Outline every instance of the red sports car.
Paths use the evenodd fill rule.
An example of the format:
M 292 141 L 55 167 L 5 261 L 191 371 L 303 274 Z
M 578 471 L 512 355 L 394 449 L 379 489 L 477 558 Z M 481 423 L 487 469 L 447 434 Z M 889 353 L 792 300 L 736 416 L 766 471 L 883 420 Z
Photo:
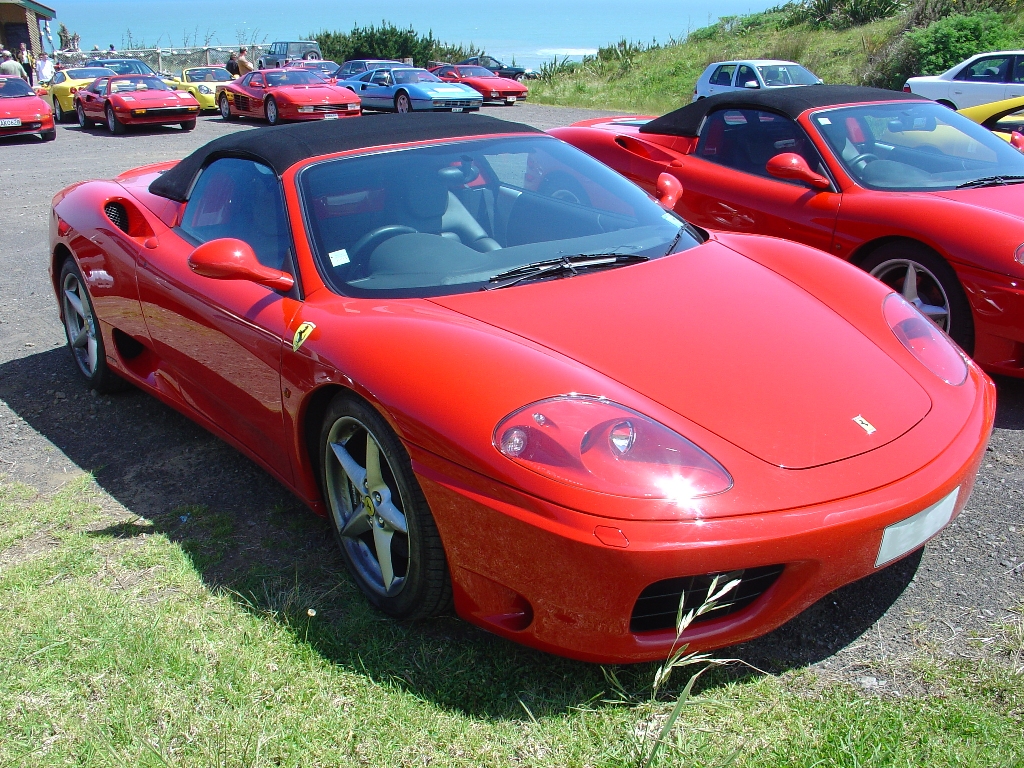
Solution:
M 91 85 L 75 93 L 74 102 L 79 124 L 83 128 L 87 128 L 98 122 L 105 124 L 113 134 L 123 134 L 129 125 L 155 125 L 178 124 L 187 132 L 195 128 L 200 105 L 193 95 L 185 91 L 175 91 L 156 76 L 135 74 L 104 77 L 97 78 Z
M 485 102 L 490 101 L 500 101 L 510 106 L 527 98 L 529 89 L 521 83 L 515 80 L 498 76 L 491 71 L 481 66 L 463 65 L 443 65 L 430 70 L 440 79 L 446 82 L 455 82 L 462 83 L 478 91 L 483 97 Z
M 708 97 L 660 118 L 604 118 L 550 131 L 653 191 L 661 172 L 673 175 L 685 189 L 674 209 L 692 223 L 712 229 L 773 235 L 810 245 L 849 261 L 876 276 L 922 310 L 989 371 L 1024 377 L 1024 183 L 1024 155 L 963 116 L 910 94 L 843 86 L 809 86 L 768 91 L 744 91 Z
M 992 427 L 995 402 L 991 381 L 908 301 L 862 271 L 805 246 L 767 237 L 701 232 L 587 154 L 529 127 L 484 117 L 427 113 L 237 133 L 216 139 L 178 163 L 165 162 L 70 187 L 54 197 L 50 231 L 52 280 L 72 356 L 87 385 L 104 391 L 128 381 L 192 418 L 248 455 L 331 522 L 354 579 L 373 604 L 395 618 L 425 617 L 449 610 L 505 638 L 597 663 L 664 658 L 673 644 L 677 607 L 700 604 L 715 574 L 741 582 L 727 600 L 688 629 L 685 638 L 701 649 L 736 643 L 777 627 L 829 592 L 915 551 L 965 507 Z M 552 167 L 603 193 L 578 202 L 535 191 L 529 175 Z M 660 201 L 667 205 L 679 189 L 666 179 Z
M 53 141 L 56 137 L 56 131 L 51 108 L 24 80 L 15 76 L 0 76 L 0 138 L 11 136 L 29 134 L 39 134 L 44 141 Z
M 265 119 L 273 126 L 285 121 L 299 121 L 355 117 L 361 114 L 360 98 L 348 88 L 330 83 L 316 72 L 297 68 L 280 68 L 252 72 L 237 80 L 217 87 L 217 101 L 222 117 L 227 121 L 243 116 Z

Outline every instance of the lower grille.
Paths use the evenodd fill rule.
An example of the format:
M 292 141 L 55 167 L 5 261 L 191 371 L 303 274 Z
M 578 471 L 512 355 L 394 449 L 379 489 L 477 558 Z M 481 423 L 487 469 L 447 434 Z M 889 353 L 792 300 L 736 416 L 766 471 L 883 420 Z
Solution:
M 713 574 L 675 578 L 659 581 L 645 588 L 637 600 L 632 613 L 630 625 L 630 632 L 644 632 L 674 628 L 680 601 L 685 594 L 684 613 L 699 607 L 707 597 L 709 588 L 714 577 L 718 575 L 718 589 L 735 579 L 740 579 L 740 584 L 724 596 L 714 609 L 694 619 L 694 623 L 715 619 L 743 610 L 757 600 L 776 580 L 785 566 L 775 565 Z
M 235 94 L 233 97 L 234 106 L 240 111 L 249 111 L 250 108 L 249 103 L 249 97 L 242 95 Z
M 434 103 L 445 108 L 460 107 L 470 107 L 479 105 L 480 102 L 476 100 L 446 100 Z
M 191 110 L 186 107 L 159 107 L 155 108 L 145 108 L 145 116 L 186 116 L 194 114 L 195 110 Z
M 346 104 L 325 104 L 321 105 L 313 105 L 312 111 L 316 113 L 343 112 L 348 111 L 350 105 Z

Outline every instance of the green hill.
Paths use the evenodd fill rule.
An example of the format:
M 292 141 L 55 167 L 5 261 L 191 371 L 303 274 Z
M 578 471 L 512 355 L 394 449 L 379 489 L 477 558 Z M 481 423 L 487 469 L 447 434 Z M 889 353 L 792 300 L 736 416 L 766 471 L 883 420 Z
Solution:
M 713 25 L 689 33 L 684 40 L 649 46 L 621 41 L 580 62 L 557 61 L 545 66 L 540 79 L 530 82 L 532 102 L 660 114 L 690 101 L 697 77 L 710 62 L 734 58 L 777 58 L 801 62 L 828 83 L 868 84 L 899 89 L 908 75 L 939 73 L 974 53 L 1011 47 L 1024 47 L 1024 0 L 922 0 L 908 5 L 891 0 L 807 0 L 744 16 L 726 17 Z

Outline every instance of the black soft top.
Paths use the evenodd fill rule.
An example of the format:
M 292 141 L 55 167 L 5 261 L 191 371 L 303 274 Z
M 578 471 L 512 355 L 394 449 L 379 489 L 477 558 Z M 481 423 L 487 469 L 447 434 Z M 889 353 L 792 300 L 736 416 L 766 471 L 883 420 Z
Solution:
M 409 142 L 510 133 L 542 133 L 538 129 L 522 124 L 479 115 L 436 113 L 411 113 L 316 121 L 291 125 L 240 131 L 213 140 L 186 157 L 151 183 L 148 190 L 154 194 L 184 203 L 200 171 L 213 160 L 225 157 L 239 157 L 255 160 L 269 166 L 280 176 L 293 165 L 310 158 L 344 151 Z
M 699 100 L 649 122 L 640 128 L 640 133 L 695 137 L 705 116 L 712 111 L 725 108 L 767 110 L 795 119 L 808 109 L 847 104 L 899 100 L 924 100 L 919 96 L 898 91 L 858 86 L 834 85 L 812 85 L 758 90 L 745 90 L 722 93 Z

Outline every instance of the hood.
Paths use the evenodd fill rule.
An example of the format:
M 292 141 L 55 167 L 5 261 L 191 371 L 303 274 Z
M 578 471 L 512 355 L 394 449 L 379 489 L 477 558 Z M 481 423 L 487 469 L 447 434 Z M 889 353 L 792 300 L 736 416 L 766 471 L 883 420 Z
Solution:
M 1012 184 L 1012 185 L 932 192 L 931 194 L 962 204 L 972 205 L 984 209 L 997 211 L 1024 221 L 1024 184 Z
M 527 87 L 516 81 L 508 78 L 496 77 L 472 77 L 468 78 L 463 78 L 463 83 L 470 83 L 481 88 L 495 90 L 509 89 L 526 91 Z
M 340 99 L 346 103 L 359 100 L 354 93 L 347 88 L 324 84 L 315 84 L 313 85 L 287 85 L 270 88 L 271 92 L 285 95 L 290 102 L 298 104 L 320 104 L 337 103 Z
M 852 325 L 797 285 L 717 242 L 712 242 L 673 256 L 602 273 L 434 299 L 440 305 L 539 343 L 622 383 L 771 464 L 796 470 L 831 463 L 876 449 L 906 433 L 928 413 L 932 404 L 926 392 L 905 370 Z M 876 430 L 870 434 L 853 419 L 862 417 Z
M 134 105 L 147 107 L 170 106 L 176 106 L 180 105 L 187 106 L 195 105 L 196 101 L 192 95 L 182 91 L 180 97 L 178 91 L 145 90 L 111 94 L 111 98 L 119 98 L 129 107 Z
M 475 90 L 468 86 L 460 83 L 420 83 L 419 86 L 422 90 L 432 95 L 444 96 L 461 95 L 466 95 L 479 98 L 479 93 Z
M 16 117 L 23 118 L 37 115 L 44 116 L 50 113 L 50 108 L 47 102 L 35 95 L 30 96 L 5 98 L 0 99 L 0 118 L 7 118 Z

